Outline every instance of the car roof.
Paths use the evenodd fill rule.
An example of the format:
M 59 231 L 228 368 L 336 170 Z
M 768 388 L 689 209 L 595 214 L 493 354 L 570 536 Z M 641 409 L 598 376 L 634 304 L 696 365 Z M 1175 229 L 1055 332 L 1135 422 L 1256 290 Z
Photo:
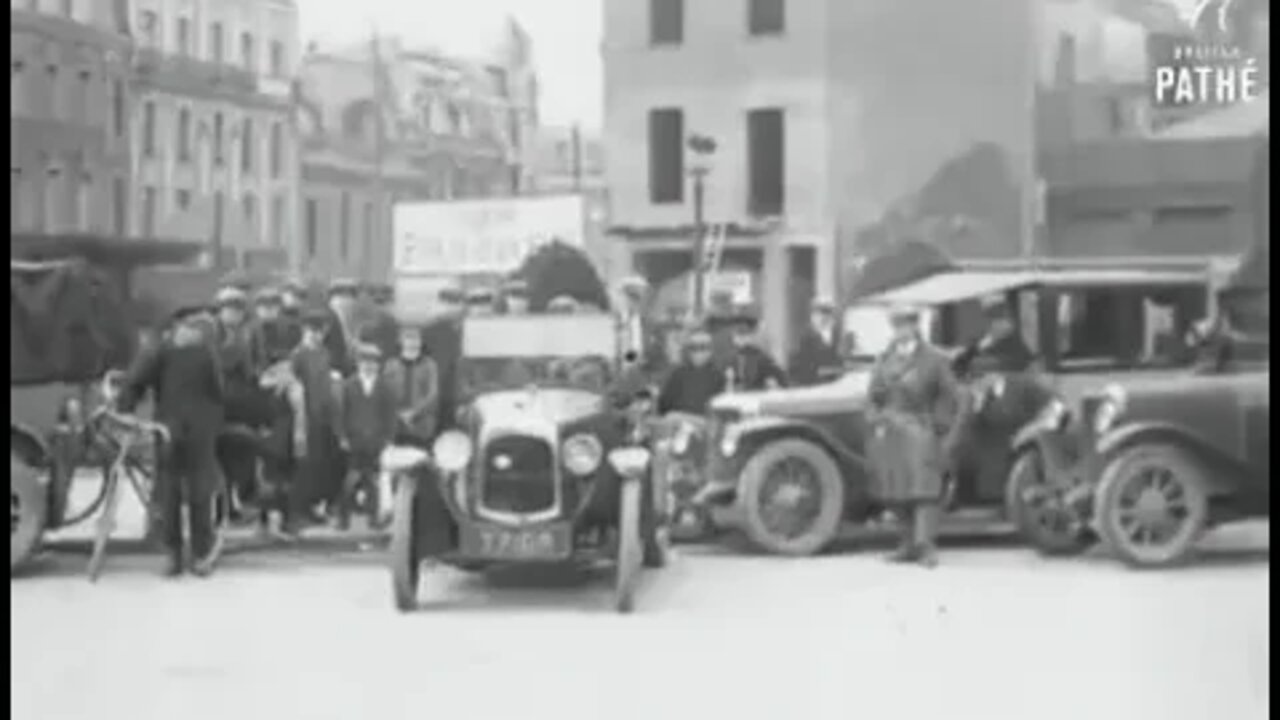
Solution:
M 1054 268 L 1050 269 L 976 271 L 961 270 L 940 272 L 923 279 L 862 299 L 860 303 L 894 305 L 927 306 L 944 305 L 1027 288 L 1040 287 L 1178 286 L 1207 283 L 1206 271 L 1199 268 L 1153 270 L 1134 268 Z

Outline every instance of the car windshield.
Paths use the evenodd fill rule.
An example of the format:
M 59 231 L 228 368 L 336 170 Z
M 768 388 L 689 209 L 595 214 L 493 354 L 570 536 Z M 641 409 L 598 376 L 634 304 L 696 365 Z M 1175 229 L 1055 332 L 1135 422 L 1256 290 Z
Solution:
M 843 331 L 847 339 L 850 359 L 858 361 L 871 361 L 883 354 L 888 348 L 892 340 L 893 332 L 890 320 L 890 308 L 882 305 L 858 305 L 845 310 Z M 921 322 L 922 329 L 928 337 L 932 322 L 932 313 L 922 313 Z
M 461 379 L 472 392 L 527 386 L 531 384 L 565 386 L 604 392 L 612 381 L 617 342 L 613 317 L 605 314 L 581 315 L 547 315 L 491 316 L 469 318 L 463 323 Z

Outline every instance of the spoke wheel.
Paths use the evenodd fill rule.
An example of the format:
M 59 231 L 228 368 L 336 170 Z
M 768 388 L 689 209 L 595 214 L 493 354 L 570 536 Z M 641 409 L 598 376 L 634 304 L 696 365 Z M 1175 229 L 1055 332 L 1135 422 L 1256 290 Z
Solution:
M 1102 474 L 1096 503 L 1095 522 L 1108 548 L 1125 562 L 1136 567 L 1160 567 L 1170 565 L 1184 559 L 1207 526 L 1208 506 L 1203 466 L 1187 453 L 1171 445 L 1140 445 L 1122 452 L 1107 465 Z
M 1013 462 L 1006 488 L 1006 513 L 1021 536 L 1027 539 L 1038 552 L 1049 556 L 1076 555 L 1086 550 L 1094 543 L 1094 537 L 1084 518 L 1064 503 L 1068 486 L 1054 486 L 1046 475 L 1041 455 L 1036 450 L 1022 452 Z
M 398 478 L 394 493 L 389 551 L 389 562 L 392 578 L 392 589 L 395 608 L 401 612 L 409 612 L 417 609 L 419 588 L 422 562 L 417 553 L 415 483 L 408 475 Z
M 11 450 L 11 573 L 29 560 L 36 553 L 46 523 L 47 507 L 44 493 L 39 481 L 40 470 L 30 465 L 21 457 Z
M 804 440 L 788 439 L 770 443 L 756 452 L 743 468 L 737 502 L 742 504 L 746 533 L 754 544 L 772 553 L 796 556 L 810 555 L 820 551 L 836 537 L 843 514 L 844 502 L 844 484 L 838 467 L 829 453 L 818 445 Z
M 618 532 L 614 601 L 616 611 L 620 613 L 630 613 L 634 608 L 634 597 L 641 571 L 644 550 L 643 545 L 641 522 L 643 496 L 641 481 L 634 479 L 627 479 L 622 482 L 620 494 L 620 512 Z

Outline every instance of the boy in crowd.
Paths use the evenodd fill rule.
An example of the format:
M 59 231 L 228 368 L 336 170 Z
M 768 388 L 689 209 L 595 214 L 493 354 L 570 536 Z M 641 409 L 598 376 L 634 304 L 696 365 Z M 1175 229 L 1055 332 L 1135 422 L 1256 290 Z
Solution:
M 398 420 L 396 395 L 381 374 L 381 353 L 376 346 L 361 343 L 356 352 L 356 373 L 344 382 L 340 404 L 342 419 L 339 436 L 342 449 L 347 453 L 347 476 L 339 504 L 338 527 L 344 530 L 349 528 L 351 511 L 359 497 L 363 496 L 372 521 L 376 524 L 380 497 L 376 497 L 380 454 L 394 439 Z
M 289 514 L 283 529 L 287 534 L 295 534 L 306 524 L 321 522 L 312 510 L 315 503 L 322 500 L 331 502 L 340 495 L 333 487 L 341 484 L 341 478 L 335 477 L 334 465 L 337 458 L 335 427 L 336 413 L 329 355 L 324 343 L 329 316 L 321 310 L 303 315 L 300 345 L 291 354 L 292 373 L 300 383 L 304 394 L 306 451 L 290 490 Z M 336 505 L 329 510 L 336 511 Z
M 398 337 L 399 355 L 387 362 L 383 374 L 386 383 L 395 395 L 401 432 L 412 442 L 428 447 L 434 436 L 439 407 L 439 375 L 436 362 L 424 353 L 421 331 L 416 326 L 406 325 L 400 328 Z

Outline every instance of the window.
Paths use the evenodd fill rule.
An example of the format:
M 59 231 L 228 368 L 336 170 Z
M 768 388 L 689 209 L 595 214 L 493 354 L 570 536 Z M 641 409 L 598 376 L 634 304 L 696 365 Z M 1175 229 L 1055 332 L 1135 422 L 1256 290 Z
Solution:
M 51 166 L 46 168 L 46 183 L 44 191 L 43 218 L 39 229 L 45 232 L 55 233 L 61 230 L 60 224 L 59 210 L 63 200 L 62 187 L 64 181 L 61 167 Z
M 20 167 L 11 167 L 11 230 L 17 230 L 24 229 L 24 220 L 26 204 L 23 174 Z
M 27 104 L 27 94 L 28 88 L 24 72 L 25 64 L 21 58 L 14 58 L 11 63 L 11 116 L 20 116 L 26 114 Z
M 270 244 L 278 247 L 284 245 L 286 202 L 283 195 L 277 194 L 272 198 L 271 223 L 271 231 Z
M 274 179 L 280 178 L 283 172 L 283 166 L 284 162 L 283 153 L 283 130 L 279 122 L 272 124 L 270 135 L 270 146 L 269 150 L 270 156 L 270 176 Z
M 145 156 L 152 157 L 156 154 L 156 115 L 157 109 L 154 101 L 147 101 L 143 107 L 143 151 Z
M 61 119 L 63 109 L 60 100 L 59 74 L 57 65 L 51 63 L 46 67 L 47 79 L 48 116 L 52 119 Z
M 177 25 L 176 52 L 182 55 L 191 55 L 190 19 L 186 18 L 179 18 Z
M 683 202 L 684 188 L 684 130 L 683 113 L 680 109 L 662 108 L 650 111 L 648 122 L 649 162 L 649 189 L 651 202 L 657 204 L 678 203 Z
M 93 79 L 91 71 L 86 68 L 77 71 L 77 82 L 74 87 L 70 88 L 67 117 L 73 121 L 88 124 L 93 124 L 97 116 L 97 104 L 92 101 L 91 95 L 93 91 Z
M 252 173 L 254 169 L 254 126 L 251 118 L 246 117 L 243 121 L 242 128 L 241 151 L 241 170 L 245 173 Z
M 92 209 L 93 183 L 93 176 L 86 172 L 79 174 L 78 179 L 75 184 L 70 213 L 71 215 L 67 226 L 79 232 L 91 232 L 96 230 Z
M 180 162 L 189 162 L 191 159 L 191 111 L 187 108 L 182 108 L 179 113 L 177 132 L 178 158 Z
M 375 228 L 374 227 L 374 206 L 372 202 L 366 202 L 363 207 L 362 232 L 362 256 L 367 264 L 371 259 Z
M 123 137 L 127 129 L 127 124 L 128 120 L 126 111 L 125 94 L 125 89 L 123 83 L 119 80 L 112 80 L 112 112 L 113 126 L 112 131 L 115 137 Z
M 179 189 L 175 191 L 175 204 L 179 210 L 184 211 L 190 209 L 192 197 L 191 192 L 186 189 Z
M 785 30 L 785 0 L 748 0 L 748 33 L 753 36 L 765 36 L 782 34 Z
M 1126 132 L 1126 121 L 1124 104 L 1122 99 L 1117 97 L 1108 97 L 1106 101 L 1109 131 L 1113 135 L 1120 135 Z
M 307 254 L 309 258 L 315 258 L 318 250 L 318 234 L 319 212 L 318 203 L 316 199 L 309 197 L 306 201 L 305 220 L 305 234 Z
M 785 207 L 785 116 L 781 109 L 769 108 L 750 111 L 747 117 L 748 211 L 751 216 L 774 216 L 783 214 Z
M 140 12 L 138 25 L 143 46 L 153 47 L 159 44 L 159 20 L 157 12 L 153 10 L 144 10 Z
M 1171 367 L 1190 362 L 1194 350 L 1185 344 L 1186 332 L 1206 311 L 1205 294 L 1202 286 L 1166 287 L 1091 288 L 1065 291 L 1058 294 L 1056 311 L 1057 335 L 1053 354 L 1058 366 L 1063 369 L 1086 370 L 1145 367 Z
M 241 34 L 240 45 L 241 59 L 245 69 L 252 71 L 256 71 L 255 52 L 254 39 L 251 33 L 246 32 Z
M 224 236 L 225 204 L 225 197 L 223 191 L 218 191 L 214 193 L 213 220 L 213 227 L 212 236 L 215 246 L 221 247 Z
M 144 237 L 154 237 L 156 234 L 156 222 L 158 209 L 157 205 L 158 193 L 156 187 L 147 187 L 143 189 L 142 227 L 142 233 Z
M 270 74 L 277 77 L 282 77 L 286 75 L 284 51 L 284 47 L 282 42 L 278 40 L 272 40 L 270 46 Z
M 222 23 L 218 22 L 213 22 L 210 27 L 210 32 L 209 43 L 210 41 L 209 55 L 211 60 L 216 63 L 223 63 L 225 58 L 225 46 L 224 29 Z
M 114 177 L 112 185 L 112 206 L 113 232 L 118 237 L 125 237 L 128 232 L 128 187 L 126 180 L 121 177 Z
M 340 205 L 339 241 L 340 245 L 340 258 L 344 260 L 349 257 L 350 249 L 351 205 L 351 198 L 349 194 L 345 192 L 341 194 Z
M 650 18 L 650 41 L 652 45 L 680 45 L 683 41 L 684 17 L 684 0 L 649 0 Z
M 245 225 L 247 228 L 252 242 L 257 245 L 259 238 L 259 233 L 257 213 L 257 200 L 254 195 L 246 193 L 243 197 L 241 203 L 241 209 Z
M 213 150 L 213 160 L 215 165 L 221 166 L 224 160 L 223 147 L 224 125 L 225 123 L 223 114 L 219 112 L 214 115 L 212 144 Z

